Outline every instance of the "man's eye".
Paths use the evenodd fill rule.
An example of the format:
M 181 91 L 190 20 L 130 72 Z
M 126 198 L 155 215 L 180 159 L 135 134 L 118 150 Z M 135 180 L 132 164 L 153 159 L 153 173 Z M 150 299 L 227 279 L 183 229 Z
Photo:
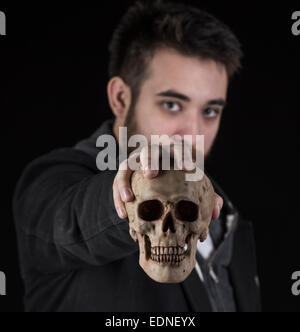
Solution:
M 178 103 L 174 102 L 163 102 L 163 106 L 170 111 L 175 112 L 181 111 L 180 110 L 180 105 Z
M 217 116 L 220 112 L 218 109 L 208 108 L 209 109 L 205 109 L 204 112 L 205 117 L 209 118 L 213 118 Z

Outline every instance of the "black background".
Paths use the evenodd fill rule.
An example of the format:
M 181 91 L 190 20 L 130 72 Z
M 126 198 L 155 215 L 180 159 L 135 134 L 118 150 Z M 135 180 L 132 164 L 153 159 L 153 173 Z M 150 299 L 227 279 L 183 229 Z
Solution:
M 299 148 L 298 134 L 299 126 L 297 121 L 300 110 L 299 84 L 300 76 L 300 38 L 292 35 L 292 13 L 300 8 L 288 1 L 263 5 L 262 1 L 243 2 L 189 1 L 210 11 L 230 26 L 242 43 L 245 56 L 243 60 L 244 71 L 234 80 L 229 92 L 229 105 L 225 111 L 221 129 L 211 158 L 206 168 L 222 186 L 244 217 L 253 221 L 255 230 L 259 274 L 261 282 L 263 306 L 264 311 L 300 311 L 300 298 L 291 295 L 292 273 L 300 269 L 299 238 L 300 233 L 298 191 L 299 181 L 297 159 Z M 88 136 L 106 119 L 111 116 L 106 95 L 108 51 L 107 46 L 113 30 L 122 14 L 133 1 L 111 0 L 100 2 L 97 6 L 90 3 L 62 5 L 54 2 L 39 4 L 32 3 L 9 5 L 1 1 L 0 10 L 5 11 L 7 19 L 7 36 L 0 36 L 0 66 L 1 186 L 0 271 L 5 272 L 7 279 L 7 297 L 0 297 L 0 311 L 21 311 L 23 291 L 18 269 L 16 240 L 11 209 L 11 199 L 16 182 L 27 163 L 38 156 L 56 148 L 73 145 L 79 140 Z

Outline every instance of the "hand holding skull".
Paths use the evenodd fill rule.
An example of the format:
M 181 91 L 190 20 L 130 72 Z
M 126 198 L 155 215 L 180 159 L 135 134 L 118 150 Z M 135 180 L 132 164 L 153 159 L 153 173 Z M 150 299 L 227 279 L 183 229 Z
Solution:
M 132 191 L 131 186 L 130 180 L 133 172 L 129 167 L 125 170 L 120 169 L 122 165 L 128 165 L 130 159 L 126 159 L 121 163 L 120 168 L 114 180 L 113 187 L 113 197 L 115 208 L 118 214 L 119 218 L 124 219 L 128 217 L 127 212 L 125 208 L 125 203 L 134 200 L 134 195 Z M 144 177 L 150 179 L 155 178 L 158 174 L 158 172 L 154 170 L 151 170 L 151 160 L 144 157 L 143 149 L 140 155 L 141 167 L 144 171 L 143 170 Z M 219 217 L 223 204 L 223 200 L 220 196 L 215 193 L 214 198 L 215 201 L 212 215 L 212 219 L 216 219 Z

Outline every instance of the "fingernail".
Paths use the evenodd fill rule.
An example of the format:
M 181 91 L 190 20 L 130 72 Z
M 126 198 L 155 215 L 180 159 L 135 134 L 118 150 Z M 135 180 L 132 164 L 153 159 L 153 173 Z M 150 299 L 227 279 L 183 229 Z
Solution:
M 124 208 L 121 208 L 121 207 L 117 209 L 119 217 L 122 218 L 124 218 L 126 216 L 126 212 L 125 212 Z
M 145 174 L 149 174 L 150 171 L 151 173 L 150 167 L 149 166 L 145 166 L 143 169 L 143 171 Z
M 121 196 L 123 201 L 127 201 L 131 199 L 132 198 L 132 194 L 131 190 L 127 188 L 123 188 L 121 191 Z
M 221 209 L 221 205 L 219 204 L 217 204 L 217 208 L 218 210 L 217 215 L 215 219 L 218 219 L 220 216 Z
M 186 161 L 184 164 L 184 165 L 186 169 L 186 170 L 191 171 L 195 168 L 195 167 L 194 163 L 190 161 Z
M 148 177 L 149 175 L 151 177 L 152 176 L 152 172 L 149 166 L 146 166 L 143 171 L 144 171 L 144 176 Z

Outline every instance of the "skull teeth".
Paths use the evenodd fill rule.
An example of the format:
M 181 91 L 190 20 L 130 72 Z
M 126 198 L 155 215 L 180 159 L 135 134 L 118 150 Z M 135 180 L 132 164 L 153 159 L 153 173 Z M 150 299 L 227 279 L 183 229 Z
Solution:
M 184 252 L 188 250 L 182 247 L 152 247 L 151 250 L 151 254 L 154 255 L 158 256 L 163 255 L 180 255 L 184 254 Z
M 151 250 L 151 259 L 156 262 L 161 263 L 168 263 L 175 264 L 179 265 L 180 262 L 185 259 L 186 255 L 183 247 L 152 247 Z
M 184 260 L 185 256 L 183 255 L 151 255 L 151 259 L 159 263 L 179 263 Z

